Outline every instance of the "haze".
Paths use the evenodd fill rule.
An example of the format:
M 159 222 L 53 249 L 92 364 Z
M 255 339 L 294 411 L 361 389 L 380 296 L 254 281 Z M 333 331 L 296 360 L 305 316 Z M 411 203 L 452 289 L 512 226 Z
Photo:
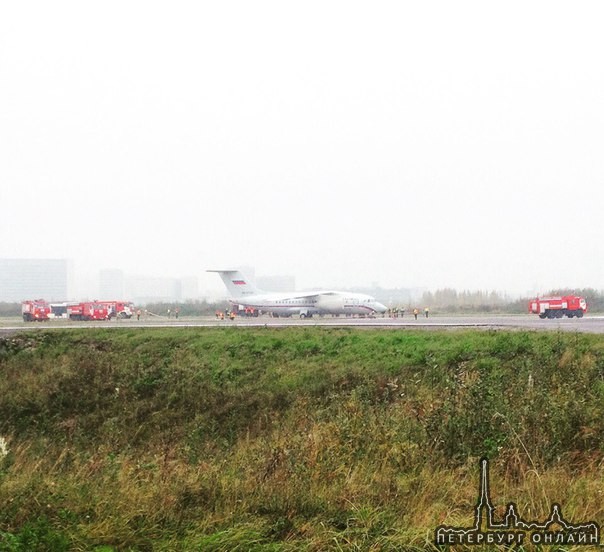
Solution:
M 602 207 L 604 202 L 604 63 L 603 3 L 599 2 L 300 2 L 3 2 L 0 11 L 0 257 L 73 258 L 77 275 L 115 267 L 132 274 L 201 277 L 201 291 L 223 285 L 204 269 L 252 265 L 258 274 L 293 274 L 299 288 L 364 286 L 484 289 L 523 293 L 564 286 L 604 288 Z

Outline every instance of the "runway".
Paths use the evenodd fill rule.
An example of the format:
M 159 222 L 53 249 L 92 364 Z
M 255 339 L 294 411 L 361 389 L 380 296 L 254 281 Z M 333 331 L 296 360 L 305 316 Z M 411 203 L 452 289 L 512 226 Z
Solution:
M 354 318 L 325 316 L 302 320 L 298 318 L 273 318 L 266 316 L 255 318 L 238 317 L 233 320 L 217 320 L 213 317 L 196 317 L 178 319 L 162 317 L 145 320 L 118 320 L 97 322 L 51 321 L 40 323 L 27 323 L 7 318 L 0 320 L 0 335 L 25 330 L 35 330 L 89 328 L 169 328 L 224 327 L 239 328 L 260 327 L 275 328 L 288 327 L 379 328 L 409 330 L 451 330 L 456 329 L 511 330 L 560 331 L 604 334 L 604 315 L 587 315 L 583 318 L 543 320 L 536 316 L 528 315 L 492 315 L 440 316 L 420 317 L 416 320 L 411 316 L 400 318 Z

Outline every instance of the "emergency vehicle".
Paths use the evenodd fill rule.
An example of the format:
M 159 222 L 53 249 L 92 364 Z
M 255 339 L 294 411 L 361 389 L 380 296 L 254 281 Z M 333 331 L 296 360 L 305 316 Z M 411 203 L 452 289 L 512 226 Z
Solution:
M 69 318 L 67 310 L 68 303 L 63 302 L 61 303 L 50 303 L 50 311 L 49 318 L 54 319 L 65 319 Z
M 22 301 L 22 312 L 23 320 L 27 322 L 34 321 L 49 321 L 50 307 L 48 303 L 42 299 Z
M 100 301 L 99 303 L 107 306 L 109 310 L 109 318 L 113 318 L 118 317 L 124 319 L 129 319 L 133 316 L 134 312 L 134 307 L 133 303 L 124 301 Z
M 82 321 L 99 320 L 106 320 L 109 316 L 109 307 L 105 304 L 98 302 L 80 302 L 82 303 L 67 304 L 67 312 L 69 319 Z
M 253 317 L 258 317 L 259 313 L 258 309 L 251 307 L 238 304 L 234 304 L 231 311 L 235 312 L 238 316 Z
M 531 299 L 528 304 L 530 314 L 538 314 L 540 318 L 545 319 L 561 318 L 565 316 L 572 318 L 574 317 L 581 318 L 587 310 L 587 304 L 585 298 L 578 296 L 571 295 L 565 296 L 544 297 Z

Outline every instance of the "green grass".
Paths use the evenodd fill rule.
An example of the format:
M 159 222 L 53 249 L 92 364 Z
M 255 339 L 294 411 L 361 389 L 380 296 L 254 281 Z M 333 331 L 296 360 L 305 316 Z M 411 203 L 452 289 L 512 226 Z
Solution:
M 521 511 L 545 518 L 552 502 L 559 502 L 570 519 L 603 519 L 604 400 L 604 338 L 592 335 L 518 332 L 427 332 L 310 328 L 272 329 L 215 328 L 187 329 L 49 330 L 0 339 L 0 437 L 7 440 L 9 452 L 0 462 L 0 550 L 432 550 L 433 529 L 439 524 L 470 524 L 476 495 L 479 457 L 486 455 L 492 460 L 491 477 L 497 506 L 514 500 Z

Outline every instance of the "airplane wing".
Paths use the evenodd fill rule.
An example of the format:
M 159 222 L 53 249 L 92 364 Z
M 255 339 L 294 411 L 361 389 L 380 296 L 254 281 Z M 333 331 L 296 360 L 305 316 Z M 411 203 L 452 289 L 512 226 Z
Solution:
M 293 295 L 291 299 L 305 299 L 312 302 L 318 310 L 325 312 L 342 312 L 344 308 L 344 298 L 341 292 L 329 291 L 311 291 L 309 292 L 303 292 Z
M 314 297 L 318 298 L 322 296 L 337 296 L 342 294 L 332 291 L 311 291 L 309 292 L 305 292 L 295 293 L 291 295 L 288 294 L 288 298 L 297 299 L 310 298 L 314 298 Z

